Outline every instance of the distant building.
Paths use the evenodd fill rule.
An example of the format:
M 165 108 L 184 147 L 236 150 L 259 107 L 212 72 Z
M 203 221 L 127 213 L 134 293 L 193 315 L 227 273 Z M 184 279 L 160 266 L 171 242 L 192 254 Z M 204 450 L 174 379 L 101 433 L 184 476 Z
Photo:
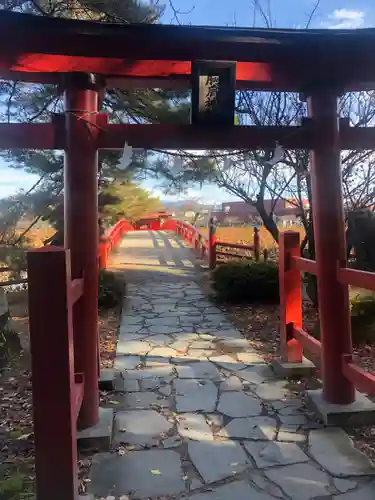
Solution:
M 223 203 L 220 210 L 211 211 L 211 215 L 217 224 L 222 225 L 261 224 L 261 219 L 257 210 L 254 206 L 243 201 L 239 201 L 237 202 L 231 202 Z M 266 210 L 268 214 L 273 213 L 278 223 L 285 226 L 290 225 L 297 224 L 300 220 L 302 213 L 299 207 L 296 207 L 292 200 L 288 201 L 280 199 L 276 201 L 270 200 L 264 200 L 265 211 Z M 304 204 L 305 208 L 308 208 L 308 201 L 304 199 Z
M 139 230 L 159 230 L 161 226 L 165 221 L 174 215 L 166 210 L 161 210 L 156 212 L 143 215 L 142 217 L 134 222 L 134 229 Z

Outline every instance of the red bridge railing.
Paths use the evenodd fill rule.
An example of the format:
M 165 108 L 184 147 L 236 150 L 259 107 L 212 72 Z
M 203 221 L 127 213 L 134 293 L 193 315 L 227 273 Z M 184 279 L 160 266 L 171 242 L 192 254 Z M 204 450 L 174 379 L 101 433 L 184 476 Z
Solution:
M 161 229 L 174 230 L 192 246 L 195 248 L 202 260 L 208 259 L 210 269 L 214 269 L 218 262 L 218 257 L 222 257 L 240 259 L 247 259 L 259 261 L 260 255 L 260 239 L 258 229 L 254 227 L 253 236 L 253 245 L 248 245 L 218 241 L 216 237 L 216 228 L 214 224 L 209 224 L 209 232 L 208 236 L 204 235 L 199 229 L 192 225 L 183 221 L 174 221 L 170 220 L 163 225 Z M 227 250 L 230 249 L 238 250 L 238 252 L 231 252 Z M 264 253 L 265 260 L 267 260 L 267 252 Z M 253 256 L 249 255 L 249 252 L 253 252 Z
M 284 362 L 302 363 L 303 357 L 303 351 L 305 350 L 321 357 L 323 353 L 326 358 L 322 375 L 324 382 L 325 377 L 331 378 L 344 377 L 353 386 L 360 391 L 375 397 L 375 375 L 366 371 L 356 364 L 355 359 L 351 352 L 341 353 L 341 363 L 339 367 L 340 373 L 335 369 L 330 369 L 326 367 L 334 366 L 334 362 L 330 363 L 330 357 L 336 358 L 337 352 L 328 348 L 330 331 L 321 331 L 321 341 L 316 339 L 303 330 L 302 323 L 302 286 L 301 273 L 309 273 L 315 275 L 319 274 L 316 262 L 311 260 L 300 257 L 300 234 L 292 231 L 280 232 L 279 247 L 280 310 L 280 324 L 281 356 Z M 350 285 L 369 290 L 375 290 L 375 273 L 346 268 L 337 263 L 337 270 L 335 278 L 339 283 L 345 286 Z M 345 313 L 345 311 L 332 311 L 332 315 L 336 316 Z
M 38 498 L 45 499 L 50 498 L 52 488 L 59 484 L 60 498 L 72 499 L 76 498 L 78 487 L 76 425 L 84 394 L 85 374 L 75 372 L 74 363 L 73 311 L 78 304 L 83 294 L 83 279 L 71 280 L 70 261 L 70 251 L 62 248 L 50 246 L 28 252 L 29 311 L 33 398 L 33 413 L 35 444 L 35 463 L 37 474 L 37 488 Z M 59 449 L 59 464 L 56 468 L 56 449 Z
M 99 265 L 100 269 L 106 269 L 108 262 L 108 257 L 111 251 L 114 247 L 127 232 L 135 230 L 129 222 L 125 220 L 120 220 L 111 228 L 107 232 L 101 240 L 99 247 Z

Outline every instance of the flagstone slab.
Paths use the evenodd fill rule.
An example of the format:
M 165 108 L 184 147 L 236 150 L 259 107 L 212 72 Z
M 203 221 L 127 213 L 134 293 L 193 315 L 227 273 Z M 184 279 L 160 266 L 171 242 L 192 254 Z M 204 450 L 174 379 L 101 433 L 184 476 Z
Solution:
M 255 366 L 250 366 L 243 370 L 237 371 L 236 374 L 238 377 L 248 382 L 249 383 L 257 385 L 261 384 L 273 376 L 272 372 L 268 366 L 264 365 L 253 365 Z
M 309 436 L 309 453 L 321 466 L 331 474 L 336 477 L 375 475 L 375 468 L 364 454 L 355 448 L 352 441 L 345 431 L 340 428 L 326 428 L 324 429 L 310 431 Z
M 221 413 L 231 417 L 243 417 L 256 416 L 260 415 L 262 410 L 261 401 L 254 397 L 248 395 L 242 392 L 224 392 L 221 393 L 218 407 L 218 411 Z
M 212 483 L 235 475 L 243 471 L 250 466 L 249 460 L 239 443 L 229 440 L 220 442 L 216 441 L 209 442 L 207 441 L 189 441 L 188 446 L 188 453 L 195 467 L 206 483 Z
M 243 389 L 243 384 L 241 380 L 236 376 L 229 376 L 227 379 L 220 384 L 220 391 L 224 392 L 225 391 L 242 391 Z
M 119 341 L 117 344 L 117 355 L 142 355 L 146 353 L 151 350 L 151 346 L 149 343 L 142 340 L 136 340 L 132 341 Z
M 271 496 L 256 490 L 245 481 L 239 481 L 220 486 L 215 489 L 202 493 L 194 494 L 188 497 L 191 500 L 274 500 Z
M 128 394 L 124 398 L 124 404 L 125 408 L 132 409 L 149 409 L 153 407 L 162 407 L 169 408 L 169 402 L 156 393 L 152 392 L 133 392 Z
M 324 498 L 330 498 L 330 482 L 327 474 L 312 465 L 308 463 L 301 463 L 283 467 L 273 467 L 264 471 L 267 478 L 277 485 L 293 500 L 310 500 L 321 497 Z
M 244 445 L 246 449 L 253 458 L 259 468 L 273 467 L 276 466 L 289 465 L 298 463 L 309 462 L 309 457 L 294 443 L 289 443 L 270 441 L 272 442 L 246 442 Z
M 129 494 L 134 498 L 146 498 L 165 495 L 176 495 L 185 490 L 185 485 L 182 478 L 183 474 L 180 455 L 172 450 L 149 450 L 135 451 L 127 455 L 121 456 L 112 454 L 99 461 L 94 460 L 92 468 L 92 481 L 91 488 L 96 497 L 107 498 L 109 492 L 117 498 Z
M 225 428 L 220 431 L 219 435 L 234 439 L 235 438 L 255 440 L 273 440 L 276 436 L 276 420 L 269 417 L 264 416 L 262 417 L 236 418 L 230 421 Z
M 168 432 L 172 427 L 174 425 L 156 411 L 152 410 L 136 410 L 132 411 L 120 411 L 115 414 L 114 443 L 121 443 L 138 444 L 144 446 L 151 446 L 157 444 L 161 434 Z
M 212 431 L 205 418 L 203 414 L 190 413 L 186 413 L 178 416 L 178 432 L 180 436 L 186 439 L 201 441 L 213 441 L 214 437 L 213 436 Z
M 176 366 L 176 370 L 178 374 L 179 378 L 184 379 L 186 378 L 191 379 L 197 378 L 204 379 L 220 380 L 222 377 L 219 371 L 216 366 L 212 363 L 208 361 L 198 361 L 200 362 L 186 364 L 182 365 Z
M 132 370 L 136 368 L 141 362 L 141 360 L 139 356 L 135 356 L 117 355 L 114 362 L 114 369 L 118 371 Z
M 241 363 L 235 359 L 235 358 L 228 355 L 222 355 L 218 356 L 212 356 L 210 357 L 210 361 L 227 370 L 232 371 L 236 371 L 244 369 L 248 366 L 246 365 Z
M 217 397 L 217 389 L 215 385 L 212 381 L 208 380 L 182 379 L 178 379 L 174 381 L 176 408 L 178 412 L 187 412 L 200 411 L 211 412 L 215 410 Z

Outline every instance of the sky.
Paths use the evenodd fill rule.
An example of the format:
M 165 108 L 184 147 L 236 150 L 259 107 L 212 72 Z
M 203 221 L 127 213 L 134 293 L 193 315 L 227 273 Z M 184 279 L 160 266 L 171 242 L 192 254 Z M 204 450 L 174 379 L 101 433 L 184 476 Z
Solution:
M 165 24 L 175 23 L 188 24 L 248 27 L 265 27 L 259 15 L 254 17 L 254 0 L 159 0 L 167 5 L 162 21 Z M 355 29 L 375 26 L 375 5 L 373 0 L 321 0 L 310 24 L 310 28 L 348 29 Z M 256 0 L 263 6 L 265 11 L 271 13 L 273 27 L 301 29 L 305 27 L 317 0 Z M 36 181 L 38 177 L 27 174 L 0 163 L 0 198 L 16 193 L 20 190 L 28 190 Z M 191 189 L 184 195 L 174 196 L 165 196 L 157 186 L 148 181 L 143 185 L 152 191 L 154 195 L 170 200 L 186 198 L 192 198 L 206 202 L 217 202 L 233 200 L 234 197 L 213 186 L 204 186 L 203 190 Z M 177 18 L 174 10 L 178 13 Z

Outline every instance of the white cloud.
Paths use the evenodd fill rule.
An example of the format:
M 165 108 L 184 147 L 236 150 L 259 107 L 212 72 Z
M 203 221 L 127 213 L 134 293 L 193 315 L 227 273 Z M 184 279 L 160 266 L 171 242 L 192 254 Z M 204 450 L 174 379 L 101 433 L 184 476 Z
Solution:
M 361 11 L 349 10 L 345 8 L 341 8 L 333 11 L 329 16 L 328 22 L 323 23 L 324 27 L 332 29 L 357 29 L 363 27 L 365 20 L 365 12 Z

